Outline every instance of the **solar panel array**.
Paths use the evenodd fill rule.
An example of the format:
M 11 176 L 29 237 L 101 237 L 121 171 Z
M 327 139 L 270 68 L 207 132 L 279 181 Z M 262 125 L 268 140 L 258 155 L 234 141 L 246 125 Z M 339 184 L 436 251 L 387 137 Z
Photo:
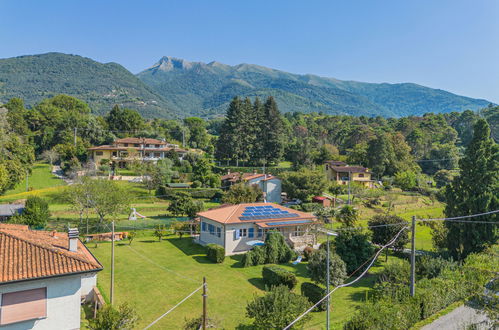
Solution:
M 289 218 L 298 217 L 298 214 L 294 213 L 290 213 L 289 211 L 283 210 L 270 205 L 264 206 L 249 206 L 245 208 L 242 214 L 239 218 L 241 220 L 251 220 L 272 219 Z
M 311 220 L 299 220 L 297 221 L 288 221 L 276 222 L 272 222 L 266 223 L 266 225 L 271 226 L 287 225 L 292 224 L 301 224 L 314 222 Z

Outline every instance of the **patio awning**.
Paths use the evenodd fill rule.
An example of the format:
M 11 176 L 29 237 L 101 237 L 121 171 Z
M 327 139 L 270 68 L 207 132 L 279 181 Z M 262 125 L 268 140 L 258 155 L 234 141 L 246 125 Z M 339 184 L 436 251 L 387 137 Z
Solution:
M 269 228 L 278 227 L 293 226 L 306 224 L 310 224 L 314 222 L 313 220 L 304 219 L 300 219 L 298 220 L 278 221 L 270 222 L 256 223 L 257 226 L 261 228 Z

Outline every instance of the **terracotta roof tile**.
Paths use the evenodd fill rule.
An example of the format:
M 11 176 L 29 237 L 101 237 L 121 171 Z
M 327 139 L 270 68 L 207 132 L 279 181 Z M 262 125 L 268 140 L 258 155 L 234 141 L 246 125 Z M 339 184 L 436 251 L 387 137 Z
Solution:
M 102 265 L 91 254 L 81 241 L 78 241 L 78 246 L 77 251 L 73 252 L 68 250 L 68 246 L 69 242 L 67 233 L 58 233 L 54 232 L 29 230 L 27 226 L 22 225 L 0 224 L 0 283 L 38 278 L 57 275 L 63 275 L 87 271 L 97 271 L 102 269 Z
M 348 166 L 331 166 L 332 169 L 338 172 L 342 172 L 359 173 L 370 173 L 368 168 L 367 168 L 360 166 L 350 166 L 346 165 Z
M 137 138 L 131 137 L 127 138 L 116 139 L 115 142 L 116 143 L 134 143 L 139 144 L 143 143 L 150 144 L 162 144 L 162 145 L 166 144 L 166 142 L 161 140 L 149 138 Z

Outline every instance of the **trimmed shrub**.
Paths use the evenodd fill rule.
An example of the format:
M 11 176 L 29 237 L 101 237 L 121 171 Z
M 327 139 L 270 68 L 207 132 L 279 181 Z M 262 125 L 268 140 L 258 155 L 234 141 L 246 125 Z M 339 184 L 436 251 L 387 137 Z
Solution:
M 221 263 L 224 261 L 225 257 L 225 250 L 222 246 L 215 244 L 208 244 L 207 247 L 207 257 L 213 262 L 217 263 Z
M 316 251 L 313 247 L 309 246 L 306 246 L 303 251 L 304 258 L 305 260 L 303 261 L 308 261 L 313 253 Z
M 304 282 L 301 286 L 301 294 L 306 297 L 307 297 L 309 301 L 313 304 L 315 304 L 323 298 L 326 294 L 326 289 L 324 289 L 315 284 L 308 282 Z M 325 299 L 324 301 L 317 306 L 314 310 L 315 311 L 325 311 L 327 307 L 327 303 Z
M 262 270 L 262 276 L 265 283 L 270 288 L 274 286 L 284 285 L 288 287 L 289 289 L 293 289 L 297 284 L 297 280 L 295 274 L 283 268 L 273 265 L 268 266 L 264 266 Z
M 187 192 L 192 198 L 201 199 L 207 199 L 220 198 L 222 195 L 222 190 L 215 188 L 182 188 L 176 189 L 165 186 L 159 186 L 156 191 L 156 196 L 162 196 L 159 198 L 169 199 L 176 194 L 177 191 Z
M 420 276 L 425 277 L 430 279 L 439 276 L 441 272 L 445 269 L 454 269 L 458 266 L 455 262 L 445 259 L 439 256 L 435 258 L 430 256 L 422 256 L 417 259 L 416 266 L 416 273 Z
M 286 263 L 296 257 L 296 253 L 289 247 L 281 233 L 277 231 L 269 231 L 266 237 L 264 246 L 256 246 L 251 250 L 245 254 L 242 260 L 243 266 L 246 267 L 264 264 L 269 264 Z

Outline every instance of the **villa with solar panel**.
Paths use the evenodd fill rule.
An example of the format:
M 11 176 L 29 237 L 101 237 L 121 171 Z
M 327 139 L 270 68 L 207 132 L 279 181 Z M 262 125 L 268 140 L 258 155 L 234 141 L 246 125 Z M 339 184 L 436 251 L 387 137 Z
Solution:
M 314 228 L 318 220 L 313 214 L 299 211 L 276 204 L 268 203 L 247 203 L 235 205 L 227 205 L 199 213 L 201 229 L 198 242 L 204 245 L 212 243 L 220 245 L 225 248 L 226 255 L 232 255 L 249 251 L 255 245 L 263 244 L 267 231 L 273 229 L 279 230 L 283 235 L 290 246 L 297 250 L 303 249 L 307 246 L 316 244 Z

